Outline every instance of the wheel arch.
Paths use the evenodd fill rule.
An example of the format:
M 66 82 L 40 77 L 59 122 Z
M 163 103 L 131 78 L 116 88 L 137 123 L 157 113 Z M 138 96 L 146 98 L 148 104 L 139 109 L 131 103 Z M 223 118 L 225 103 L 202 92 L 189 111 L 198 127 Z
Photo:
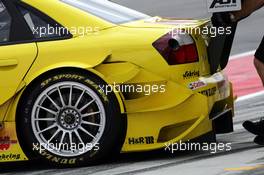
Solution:
M 66 71 L 75 71 L 80 72 L 86 74 L 91 74 L 95 76 L 108 84 L 111 84 L 106 80 L 105 76 L 91 67 L 85 66 L 74 67 L 72 66 L 63 66 L 59 67 L 55 67 L 41 71 L 40 71 L 36 74 L 35 75 L 26 77 L 25 80 L 24 80 L 27 86 L 26 89 L 30 88 L 33 84 L 39 80 L 47 75 L 55 72 Z M 122 114 L 125 113 L 125 107 L 123 101 L 122 94 L 118 93 L 114 91 L 114 92 L 119 104 L 120 110 Z
M 7 121 L 16 121 L 17 113 L 18 108 L 19 110 L 19 105 L 21 101 L 28 92 L 33 85 L 48 74 L 60 71 L 67 71 L 74 70 L 79 72 L 91 74 L 97 77 L 108 84 L 109 84 L 105 78 L 104 75 L 97 71 L 92 68 L 86 69 L 88 68 L 77 67 L 73 67 L 67 66 L 69 67 L 59 67 L 53 68 L 43 71 L 43 70 L 38 72 L 38 74 L 36 74 L 29 76 L 25 77 L 23 84 L 22 82 L 23 85 L 16 95 L 12 105 L 8 111 L 6 116 L 4 120 Z M 123 99 L 122 94 L 120 94 L 116 92 L 114 92 L 119 104 L 120 110 L 122 114 L 125 114 L 125 108 Z

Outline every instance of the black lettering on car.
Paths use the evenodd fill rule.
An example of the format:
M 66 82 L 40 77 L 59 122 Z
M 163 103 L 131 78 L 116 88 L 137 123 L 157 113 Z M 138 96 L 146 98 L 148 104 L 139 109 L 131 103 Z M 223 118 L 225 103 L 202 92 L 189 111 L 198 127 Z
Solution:
M 183 78 L 186 79 L 188 79 L 198 77 L 200 76 L 200 72 L 198 71 L 187 71 L 183 74 Z
M 201 91 L 199 93 L 206 96 L 211 97 L 209 96 L 214 96 L 216 93 L 217 89 L 218 88 L 214 87 L 213 88 Z
M 132 138 L 128 138 L 128 144 L 132 145 L 139 144 L 152 144 L 156 143 L 154 141 L 154 137 L 152 136 L 145 136 L 147 137 Z

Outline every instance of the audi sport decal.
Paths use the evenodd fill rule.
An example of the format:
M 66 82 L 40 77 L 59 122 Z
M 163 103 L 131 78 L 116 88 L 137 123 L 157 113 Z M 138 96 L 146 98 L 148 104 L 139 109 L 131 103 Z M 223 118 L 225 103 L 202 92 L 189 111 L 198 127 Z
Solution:
M 232 11 L 236 11 L 241 10 L 241 0 L 207 0 L 208 13 L 209 12 L 221 12 Z

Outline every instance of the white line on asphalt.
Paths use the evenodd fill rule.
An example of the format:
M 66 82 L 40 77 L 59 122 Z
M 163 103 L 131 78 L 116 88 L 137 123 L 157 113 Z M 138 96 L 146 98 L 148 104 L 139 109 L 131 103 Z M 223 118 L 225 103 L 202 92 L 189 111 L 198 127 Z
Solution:
M 264 90 L 256 93 L 255 93 L 247 95 L 240 97 L 235 101 L 238 102 L 246 100 L 257 97 L 257 96 L 264 95 Z
M 238 124 L 234 124 L 234 125 L 233 128 L 234 126 L 234 131 L 245 130 L 243 126 L 242 127 L 242 123 L 236 123 Z M 230 132 L 232 133 L 228 133 L 228 134 L 232 134 L 235 132 Z
M 256 51 L 257 50 L 251 50 L 253 51 L 249 51 L 244 53 L 234 55 L 230 57 L 230 60 L 233 60 L 245 57 L 252 55 L 254 55 Z

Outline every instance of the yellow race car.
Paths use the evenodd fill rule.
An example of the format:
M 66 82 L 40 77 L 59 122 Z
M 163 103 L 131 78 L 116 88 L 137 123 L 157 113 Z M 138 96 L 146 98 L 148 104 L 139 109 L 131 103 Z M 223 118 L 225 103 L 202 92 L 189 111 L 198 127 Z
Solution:
M 209 55 L 207 50 L 212 38 L 210 34 L 198 33 L 194 34 L 189 31 L 212 27 L 209 20 L 180 19 L 152 17 L 105 0 L 0 0 L 0 133 L 0 162 L 18 161 L 33 159 L 42 159 L 57 166 L 77 166 L 97 163 L 112 157 L 116 153 L 145 151 L 161 149 L 169 144 L 204 138 L 210 140 L 215 139 L 215 134 L 228 132 L 232 131 L 233 104 L 232 85 L 221 71 L 223 67 L 219 64 L 217 70 L 212 71 L 213 62 L 209 64 Z

